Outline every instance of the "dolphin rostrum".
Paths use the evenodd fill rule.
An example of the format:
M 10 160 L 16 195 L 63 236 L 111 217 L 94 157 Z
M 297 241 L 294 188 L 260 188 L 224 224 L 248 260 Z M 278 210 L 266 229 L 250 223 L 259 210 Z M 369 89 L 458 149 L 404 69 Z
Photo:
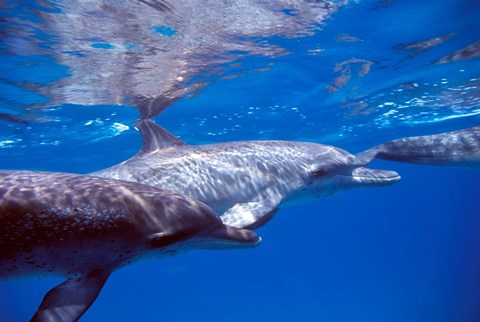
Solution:
M 394 140 L 377 146 L 355 155 L 366 164 L 370 163 L 374 158 L 403 162 L 433 165 L 446 165 L 480 169 L 480 126 L 432 135 L 409 137 Z
M 166 256 L 178 252 L 198 248 L 211 249 L 255 246 L 261 239 L 252 231 L 225 226 L 211 209 L 202 203 L 178 194 L 143 185 L 82 175 L 24 171 L 0 171 L 0 278 L 44 274 L 54 274 L 69 277 L 66 281 L 49 291 L 32 319 L 36 322 L 59 322 L 76 321 L 93 303 L 112 271 L 144 257 Z
M 328 196 L 351 188 L 365 186 L 381 186 L 397 182 L 400 178 L 397 172 L 369 169 L 353 155 L 336 147 L 313 143 L 281 141 L 254 141 L 232 142 L 195 146 L 186 144 L 151 120 L 142 120 L 137 125 L 143 136 L 143 145 L 140 151 L 132 158 L 110 168 L 92 173 L 92 175 L 141 183 L 174 191 L 201 201 L 213 208 L 221 217 L 224 223 L 239 228 L 256 228 L 266 223 L 275 213 L 280 205 Z

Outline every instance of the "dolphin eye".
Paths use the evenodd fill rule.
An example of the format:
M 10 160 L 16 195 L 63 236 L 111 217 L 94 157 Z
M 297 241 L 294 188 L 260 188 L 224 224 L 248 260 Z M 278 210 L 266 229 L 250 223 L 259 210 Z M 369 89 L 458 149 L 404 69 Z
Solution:
M 170 233 L 163 232 L 154 234 L 151 238 L 150 244 L 154 247 L 165 247 L 184 240 L 188 239 L 198 231 L 198 228 L 194 227 L 189 229 L 185 229 L 175 233 Z
M 320 177 L 325 175 L 326 174 L 326 170 L 324 169 L 317 169 L 319 170 L 315 170 L 313 173 L 313 176 L 316 177 Z
M 163 235 L 158 235 L 154 237 L 151 241 L 151 245 L 154 247 L 163 247 L 171 245 L 177 241 L 178 240 L 177 236 L 173 235 L 165 235 L 161 234 Z

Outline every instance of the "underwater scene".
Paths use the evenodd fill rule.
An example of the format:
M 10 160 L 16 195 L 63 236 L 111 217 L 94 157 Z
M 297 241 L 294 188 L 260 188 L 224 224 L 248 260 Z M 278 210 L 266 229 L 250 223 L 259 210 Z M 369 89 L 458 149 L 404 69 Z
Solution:
M 480 4 L 477 0 L 438 1 L 386 0 L 229 0 L 78 0 L 0 0 L 0 321 L 150 321 L 173 322 L 197 321 L 468 322 L 480 321 Z

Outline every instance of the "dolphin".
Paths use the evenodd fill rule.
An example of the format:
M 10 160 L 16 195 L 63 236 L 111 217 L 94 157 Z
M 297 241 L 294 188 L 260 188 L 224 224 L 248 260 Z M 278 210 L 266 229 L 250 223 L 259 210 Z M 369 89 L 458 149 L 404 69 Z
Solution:
M 220 214 L 224 223 L 233 227 L 253 229 L 262 226 L 272 218 L 280 206 L 321 198 L 356 187 L 389 185 L 399 181 L 400 177 L 396 172 L 370 169 L 366 168 L 362 162 L 353 155 L 341 149 L 332 146 L 313 143 L 284 141 L 246 141 L 201 145 L 188 145 L 160 126 L 149 120 L 143 120 L 137 123 L 143 138 L 143 146 L 134 157 L 112 167 L 92 173 L 91 175 L 136 182 L 174 191 L 183 195 L 187 195 L 208 205 Z
M 256 246 L 260 241 L 259 236 L 248 230 L 226 226 L 212 210 L 204 204 L 179 194 L 139 184 L 72 174 L 23 171 L 0 171 L 0 278 L 5 278 L 32 275 L 55 274 L 69 278 L 47 293 L 31 321 L 38 322 L 59 322 L 76 321 L 93 303 L 112 271 L 145 257 L 161 257 L 193 249 L 212 249 Z
M 408 137 L 395 140 L 379 145 L 356 155 L 356 157 L 366 164 L 370 163 L 375 158 L 394 161 L 432 165 L 437 165 L 454 166 L 478 169 L 480 168 L 480 126 L 432 135 Z

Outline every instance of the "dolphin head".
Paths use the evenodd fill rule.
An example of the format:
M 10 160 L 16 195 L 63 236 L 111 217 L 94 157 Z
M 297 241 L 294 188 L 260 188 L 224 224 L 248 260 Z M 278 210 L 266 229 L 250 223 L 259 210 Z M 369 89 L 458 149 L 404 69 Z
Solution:
M 341 149 L 332 146 L 317 144 L 307 144 L 309 158 L 305 161 L 303 183 L 301 188 L 291 199 L 313 199 L 324 198 L 334 194 L 352 189 L 356 187 L 381 186 L 389 185 L 400 181 L 400 177 L 395 171 L 377 170 L 364 167 L 364 163 L 353 155 Z
M 150 245 L 155 249 L 171 254 L 181 251 L 187 251 L 193 249 L 221 249 L 253 247 L 259 244 L 261 239 L 257 234 L 250 230 L 235 228 L 224 224 L 211 208 L 204 204 L 196 200 L 184 196 L 172 194 L 169 201 L 162 200 L 162 205 L 163 209 L 160 213 L 160 221 L 161 231 L 150 234 Z

